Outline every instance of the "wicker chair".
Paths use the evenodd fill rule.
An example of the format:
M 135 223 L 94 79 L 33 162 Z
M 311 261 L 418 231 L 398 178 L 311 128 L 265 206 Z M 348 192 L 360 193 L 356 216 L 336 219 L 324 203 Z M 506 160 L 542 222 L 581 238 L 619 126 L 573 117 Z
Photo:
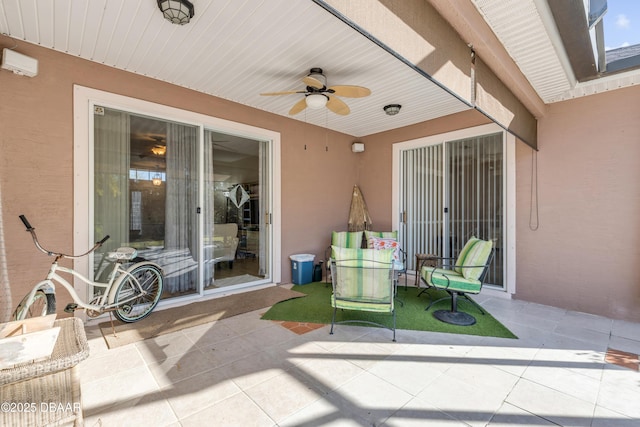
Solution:
M 55 426 L 66 425 L 83 426 L 83 418 L 79 376 L 76 365 L 89 356 L 89 349 L 82 321 L 76 318 L 66 318 L 54 321 L 54 326 L 61 326 L 60 333 L 50 357 L 42 361 L 23 363 L 10 368 L 0 370 L 0 402 L 19 405 L 31 404 L 26 411 L 8 412 L 0 411 L 0 426 Z

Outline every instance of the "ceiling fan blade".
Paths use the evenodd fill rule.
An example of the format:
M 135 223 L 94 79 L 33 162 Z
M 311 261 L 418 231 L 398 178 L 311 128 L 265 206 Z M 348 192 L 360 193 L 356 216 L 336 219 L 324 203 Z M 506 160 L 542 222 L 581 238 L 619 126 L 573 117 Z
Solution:
M 319 80 L 311 76 L 306 76 L 301 80 L 308 86 L 317 89 L 322 89 L 325 85 Z
M 327 89 L 330 92 L 336 95 L 346 97 L 357 98 L 369 96 L 371 94 L 371 90 L 365 87 L 348 85 L 339 85 L 335 86 L 332 86 Z
M 350 110 L 346 103 L 334 96 L 329 96 L 329 99 L 326 105 L 327 108 L 337 114 L 342 115 L 348 115 L 350 112 Z
M 306 108 L 307 107 L 306 103 L 306 99 L 304 96 L 302 99 L 295 104 L 294 105 L 289 112 L 290 115 L 294 115 L 300 112 Z
M 276 92 L 260 93 L 261 96 L 271 96 L 286 95 L 300 93 L 305 93 L 305 91 L 282 91 L 280 92 Z

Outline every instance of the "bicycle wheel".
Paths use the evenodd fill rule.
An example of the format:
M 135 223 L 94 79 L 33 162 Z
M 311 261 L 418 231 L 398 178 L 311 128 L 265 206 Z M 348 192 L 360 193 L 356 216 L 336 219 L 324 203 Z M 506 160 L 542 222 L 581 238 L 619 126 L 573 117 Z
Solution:
M 39 289 L 31 300 L 28 299 L 29 293 L 24 297 L 18 305 L 12 316 L 12 320 L 22 320 L 28 318 L 43 316 L 56 313 L 56 304 L 55 295 L 46 293 Z
M 150 314 L 157 304 L 161 296 L 163 285 L 163 280 L 161 271 L 156 265 L 148 264 L 136 267 L 126 275 L 116 289 L 114 300 L 116 304 L 120 301 L 126 301 L 119 305 L 114 313 L 117 318 L 123 322 L 129 323 L 137 321 L 142 319 Z M 146 292 L 146 295 L 142 295 L 130 301 L 127 300 L 139 293 L 140 288 Z

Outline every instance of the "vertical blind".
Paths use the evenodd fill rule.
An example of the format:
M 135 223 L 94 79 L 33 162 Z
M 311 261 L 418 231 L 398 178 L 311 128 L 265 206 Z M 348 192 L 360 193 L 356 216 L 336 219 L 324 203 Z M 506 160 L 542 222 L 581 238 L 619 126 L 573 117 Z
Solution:
M 492 134 L 406 150 L 401 153 L 401 218 L 400 239 L 407 255 L 407 268 L 415 271 L 415 255 L 421 253 L 454 258 L 471 236 L 493 241 L 496 252 L 486 282 L 498 286 L 503 286 L 503 202 L 503 133 Z
M 402 156 L 401 197 L 404 202 L 401 217 L 405 226 L 400 228 L 400 239 L 403 244 L 407 257 L 408 269 L 415 270 L 415 253 L 431 254 L 442 256 L 443 252 L 442 243 L 444 202 L 443 197 L 443 179 L 444 175 L 442 151 L 444 147 L 440 144 L 403 151 Z

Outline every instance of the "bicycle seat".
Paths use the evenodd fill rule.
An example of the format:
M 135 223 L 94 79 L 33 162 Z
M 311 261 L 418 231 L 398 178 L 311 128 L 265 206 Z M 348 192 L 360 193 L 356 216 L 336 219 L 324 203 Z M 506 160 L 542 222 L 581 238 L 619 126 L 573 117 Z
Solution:
M 109 259 L 121 261 L 122 260 L 127 260 L 125 261 L 131 260 L 137 256 L 137 250 L 133 248 L 129 247 L 121 247 L 115 250 L 117 251 L 109 252 L 107 255 Z

